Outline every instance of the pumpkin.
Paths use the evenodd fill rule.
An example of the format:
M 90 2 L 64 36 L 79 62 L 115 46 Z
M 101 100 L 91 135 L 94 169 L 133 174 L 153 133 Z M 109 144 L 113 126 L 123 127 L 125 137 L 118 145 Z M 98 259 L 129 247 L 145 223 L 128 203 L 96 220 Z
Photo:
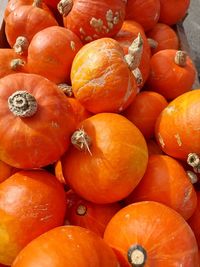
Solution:
M 160 155 L 161 154 L 162 156 L 163 152 L 162 150 L 156 141 L 155 139 L 150 139 L 148 140 L 147 141 L 148 152 L 149 156 L 153 154 L 158 154 Z
M 54 176 L 44 171 L 32 171 L 21 171 L 14 174 L 0 184 L 0 216 L 1 220 L 0 227 L 0 262 L 6 265 L 11 265 L 11 264 L 19 252 L 32 240 L 41 234 L 55 227 L 63 224 L 66 210 L 65 192 L 60 183 L 56 180 Z
M 165 98 L 161 95 L 155 92 L 147 91 L 141 91 L 143 92 L 138 93 L 132 102 L 128 107 L 123 113 L 123 115 L 136 125 L 142 133 L 146 139 L 151 139 L 154 135 L 154 129 L 157 117 L 158 117 L 160 113 L 168 104 L 168 103 Z
M 74 132 L 71 139 L 73 144 L 62 158 L 62 162 L 63 174 L 72 189 L 79 195 L 85 199 L 92 202 L 101 204 L 108 203 L 112 203 L 120 200 L 129 195 L 142 178 L 146 169 L 148 158 L 148 153 L 145 140 L 138 128 L 122 115 L 111 113 L 99 113 L 88 118 L 80 123 L 77 127 L 77 131 Z
M 0 51 L 0 78 L 1 78 L 9 74 L 20 72 L 27 72 L 26 61 L 26 57 L 21 56 L 17 54 L 16 53 L 13 49 L 7 48 L 1 48 Z
M 129 46 L 130 48 L 131 44 L 136 37 L 137 39 L 138 34 L 142 34 L 141 35 L 143 42 L 143 49 L 141 57 L 141 61 L 139 63 L 138 68 L 140 69 L 142 76 L 142 81 L 140 86 L 138 87 L 142 88 L 148 77 L 150 69 L 150 46 L 149 46 L 147 38 L 143 29 L 141 25 L 138 23 L 134 21 L 130 20 L 125 20 L 120 30 L 114 37 L 114 39 L 118 41 L 120 45 L 123 49 L 125 54 L 128 54 Z
M 35 34 L 29 45 L 28 49 L 28 53 L 27 62 L 29 72 L 41 75 L 58 84 L 65 82 L 70 81 L 70 74 L 72 62 L 76 54 L 82 46 L 80 39 L 71 31 L 60 26 L 52 26 L 44 29 Z
M 22 53 L 26 54 L 28 46 L 31 40 L 36 33 L 41 30 L 48 27 L 58 25 L 56 19 L 47 11 L 38 7 L 30 5 L 23 5 L 18 7 L 14 11 L 10 13 L 6 19 L 5 28 L 5 32 L 7 40 L 10 46 L 15 48 L 17 53 L 23 54 Z
M 12 267 L 29 267 L 33 266 L 44 267 L 69 267 L 76 266 L 87 267 L 85 266 L 95 267 L 99 266 L 106 267 L 118 267 L 119 265 L 112 249 L 97 235 L 91 231 L 87 229 L 77 226 L 63 226 L 52 229 L 34 240 L 27 245 L 19 254 L 13 263 Z
M 153 44 L 151 48 L 152 54 L 154 54 L 159 51 L 161 50 L 168 49 L 173 49 L 178 50 L 179 48 L 179 40 L 177 35 L 173 28 L 166 24 L 162 23 L 157 23 L 152 29 L 147 32 L 146 31 L 146 35 L 150 41 L 150 45 L 152 39 L 153 41 L 152 45 Z
M 120 266 L 141 266 L 139 267 L 148 266 L 158 267 L 189 266 L 198 267 L 198 248 L 194 234 L 191 229 L 182 216 L 172 209 L 160 203 L 151 201 L 144 201 L 132 204 L 125 207 L 115 214 L 108 224 L 104 234 L 104 239 L 114 250 L 120 262 L 125 262 Z
M 144 31 L 150 30 L 152 28 L 156 25 L 160 16 L 160 1 L 158 0 L 127 0 L 126 11 L 125 19 L 128 20 L 133 20 L 139 23 L 144 29 Z
M 74 0 L 76 1 L 68 0 L 61 0 L 58 4 L 58 9 L 63 16 L 63 20 L 64 26 L 72 31 L 85 43 L 101 38 L 106 37 L 111 37 L 115 35 L 120 29 L 124 20 L 125 12 L 126 0 L 103 0 L 99 1 L 93 0 Z
M 190 4 L 190 0 L 167 0 L 169 1 L 164 0 L 160 0 L 160 16 L 159 21 L 166 24 L 171 25 L 173 25 L 182 20 L 184 17 L 185 16 Z
M 197 202 L 197 198 L 196 193 L 191 182 L 188 178 L 187 174 L 184 169 L 178 161 L 166 155 L 151 155 L 149 158 L 147 169 L 140 183 L 126 199 L 126 203 L 130 204 L 130 203 L 142 201 L 147 200 L 156 201 L 164 204 L 172 208 L 182 215 L 186 220 L 190 218 L 194 212 L 196 208 Z
M 104 231 L 109 221 L 114 215 L 116 212 L 120 210 L 121 206 L 118 202 L 113 203 L 109 204 L 96 204 L 88 201 L 82 198 L 76 194 L 73 190 L 70 190 L 66 193 L 67 203 L 66 224 L 75 225 L 83 227 L 89 229 L 97 234 L 102 237 L 103 237 Z
M 200 116 L 200 101 L 199 103 L 200 95 L 200 90 L 193 90 L 178 97 L 169 103 L 167 107 L 162 111 L 157 120 L 155 128 L 155 135 L 158 143 L 162 150 L 167 154 L 178 159 L 187 160 L 189 153 L 195 153 L 200 154 L 200 134 L 199 136 L 200 122 L 199 118 Z
M 19 73 L 7 75 L 0 80 L 0 103 L 1 107 L 0 112 L 0 159 L 8 164 L 17 168 L 39 168 L 50 164 L 58 160 L 63 153 L 67 150 L 70 142 L 70 137 L 75 128 L 75 120 L 73 116 L 72 108 L 63 92 L 57 88 L 55 84 L 41 76 L 33 74 Z
M 194 82 L 195 81 L 196 71 L 195 67 L 191 59 L 186 52 L 178 50 L 170 49 L 166 49 L 158 52 L 151 57 L 150 66 L 150 74 L 147 81 L 147 86 L 149 90 L 157 92 L 164 96 L 166 99 L 171 100 L 186 92 L 191 90 Z
M 121 47 L 117 41 L 111 38 L 102 38 L 89 43 L 83 46 L 76 55 L 73 61 L 71 71 L 71 76 L 72 90 L 75 98 L 89 111 L 93 113 L 106 112 L 120 112 L 128 106 L 134 98 L 137 93 L 138 87 L 136 79 L 132 72 L 138 67 L 142 50 L 142 40 L 140 36 L 133 41 L 133 45 L 129 54 L 125 56 Z
M 11 166 L 0 160 L 0 183 L 7 179 L 8 178 L 13 174 L 19 170 Z

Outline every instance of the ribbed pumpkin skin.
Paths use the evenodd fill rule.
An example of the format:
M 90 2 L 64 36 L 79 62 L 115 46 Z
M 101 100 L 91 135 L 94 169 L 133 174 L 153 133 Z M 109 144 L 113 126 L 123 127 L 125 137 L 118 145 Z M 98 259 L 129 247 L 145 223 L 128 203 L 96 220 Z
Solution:
M 38 168 L 54 162 L 59 159 L 62 154 L 66 151 L 69 145 L 71 134 L 75 128 L 75 122 L 71 106 L 68 102 L 64 93 L 59 90 L 55 84 L 41 76 L 33 74 L 27 74 L 19 73 L 17 74 L 12 74 L 1 79 L 0 84 L 0 103 L 1 107 L 0 112 L 0 159 L 8 164 L 17 168 Z M 8 97 L 18 90 L 25 90 L 34 96 L 38 104 L 37 112 L 31 117 L 23 118 L 16 116 L 8 109 Z
M 124 117 L 122 115 L 111 113 L 99 113 L 83 121 L 78 125 L 78 129 L 83 129 L 91 139 L 91 144 L 90 151 L 81 151 L 72 146 L 62 159 L 62 164 L 64 177 L 75 192 L 84 198 L 92 202 L 102 204 L 115 202 L 122 199 L 130 193 L 141 180 L 147 166 L 148 156 L 147 148 L 145 140 L 138 128 Z
M 182 266 L 187 267 L 191 266 L 195 267 L 199 267 L 198 248 L 194 234 L 191 229 L 182 216 L 170 208 L 160 203 L 149 201 L 142 202 L 138 202 L 127 206 L 114 215 L 114 216 L 107 225 L 104 236 L 104 240 L 115 250 L 118 257 L 127 264 L 121 266 L 133 266 L 127 262 L 127 253 L 130 247 L 136 244 L 141 245 L 146 250 L 147 256 L 145 267 L 171 267 Z
M 21 252 L 15 260 L 12 267 L 31 267 L 35 266 L 40 267 L 70 267 L 74 266 L 89 267 L 118 267 L 119 265 L 113 252 L 111 248 L 99 237 L 93 232 L 81 227 L 75 226 L 63 226 L 52 229 L 51 231 L 47 232 L 28 244 L 25 249 L 21 251 Z
M 162 149 L 165 153 L 171 156 L 179 159 L 186 160 L 189 153 L 195 153 L 200 154 L 200 136 L 199 132 L 200 126 L 200 101 L 199 103 L 200 95 L 200 90 L 198 89 L 186 93 L 178 97 L 172 101 L 170 103 L 161 113 L 158 118 L 156 123 L 155 134 L 158 143 Z

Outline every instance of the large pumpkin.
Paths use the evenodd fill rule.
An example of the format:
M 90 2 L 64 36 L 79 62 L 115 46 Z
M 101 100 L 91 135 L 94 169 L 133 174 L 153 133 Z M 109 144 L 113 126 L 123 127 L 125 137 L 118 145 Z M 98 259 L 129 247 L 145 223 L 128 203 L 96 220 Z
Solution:
M 133 190 L 142 178 L 146 169 L 148 158 L 148 153 L 146 143 L 144 137 L 135 125 L 121 115 L 112 113 L 99 113 L 83 121 L 78 125 L 77 130 L 72 136 L 72 141 L 74 145 L 69 150 L 62 159 L 62 164 L 64 177 L 75 192 L 89 201 L 102 204 L 115 202 L 124 198 Z
M 170 208 L 160 203 L 149 201 L 142 202 L 138 202 L 125 207 L 115 214 L 108 224 L 105 231 L 104 239 L 114 250 L 120 262 L 123 262 L 121 266 L 126 267 L 132 266 L 149 267 L 168 267 L 177 266 L 190 267 L 188 266 L 199 267 L 198 248 L 194 234 L 191 229 L 182 216 Z
M 27 74 L 19 73 L 6 76 L 0 80 L 0 103 L 1 107 L 0 112 L 0 159 L 12 166 L 19 168 L 38 168 L 54 162 L 59 159 L 62 154 L 67 150 L 70 141 L 70 137 L 75 127 L 74 116 L 70 105 L 64 93 L 59 90 L 55 84 L 41 76 L 33 74 Z

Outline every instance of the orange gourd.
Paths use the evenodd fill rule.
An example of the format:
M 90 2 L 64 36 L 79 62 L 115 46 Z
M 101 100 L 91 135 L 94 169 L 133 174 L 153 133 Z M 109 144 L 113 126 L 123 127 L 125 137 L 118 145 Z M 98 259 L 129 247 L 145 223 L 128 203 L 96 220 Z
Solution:
M 149 30 L 155 26 L 160 16 L 160 1 L 158 0 L 127 0 L 126 11 L 125 19 L 128 20 L 133 20 L 141 24 L 145 31 Z
M 182 216 L 170 208 L 160 203 L 149 201 L 145 201 L 132 204 L 125 207 L 115 214 L 108 224 L 104 234 L 104 240 L 114 249 L 119 260 L 123 267 L 135 266 L 146 267 L 157 267 L 188 266 L 199 267 L 198 250 L 197 243 L 193 232 Z
M 74 266 L 89 267 L 87 266 L 94 267 L 100 266 L 105 267 L 118 267 L 119 265 L 113 252 L 111 248 L 101 238 L 91 231 L 87 229 L 81 227 L 75 226 L 61 226 L 63 227 L 58 227 L 47 232 L 31 242 L 21 252 L 17 257 L 13 263 L 12 267 L 29 267 L 33 266 L 52 267 L 70 267 Z
M 71 66 L 74 58 L 76 54 L 82 46 L 80 39 L 71 31 L 60 26 L 53 26 L 44 29 L 35 34 L 28 48 L 28 52 L 27 63 L 29 72 L 41 75 L 58 84 L 61 83 L 70 81 L 70 76 Z
M 82 198 L 75 193 L 71 190 L 69 190 L 66 194 L 67 200 L 67 204 L 66 223 L 71 225 L 75 225 L 83 227 L 89 229 L 97 234 L 102 237 L 104 233 L 106 226 L 115 213 L 120 210 L 121 206 L 118 202 L 109 204 L 96 204 L 88 201 Z
M 57 161 L 60 157 L 68 148 L 70 141 L 70 137 L 75 128 L 75 121 L 70 103 L 68 103 L 67 98 L 61 90 L 59 90 L 55 84 L 41 76 L 33 74 L 18 73 L 8 75 L 0 80 L 0 159 L 8 164 L 17 168 L 38 168 L 48 165 Z
M 159 21 L 166 24 L 171 25 L 173 25 L 182 20 L 184 17 L 185 16 L 190 4 L 190 0 L 167 0 L 169 1 L 164 0 L 160 0 L 160 16 Z
M 0 263 L 7 265 L 11 265 L 13 261 L 20 251 L 32 240 L 41 234 L 55 227 L 63 224 L 66 210 L 65 192 L 60 183 L 56 180 L 54 176 L 44 171 L 22 171 L 14 174 L 0 184 L 0 216 L 1 220 L 0 227 Z
M 154 41 L 155 41 L 155 46 L 153 42 L 153 46 L 151 48 L 152 54 L 154 54 L 159 51 L 161 50 L 168 49 L 173 49 L 178 50 L 179 48 L 179 40 L 177 34 L 174 30 L 173 28 L 166 24 L 162 23 L 157 23 L 152 29 L 147 32 L 146 31 L 146 36 Z
M 139 93 L 138 93 L 132 102 L 128 107 L 123 113 L 124 116 L 128 119 L 135 124 L 142 133 L 146 139 L 151 139 L 154 135 L 154 131 L 156 120 L 160 113 L 168 104 L 168 103 L 163 96 L 155 92 L 147 91 L 143 91 Z
M 195 153 L 200 154 L 200 136 L 199 132 L 200 124 L 200 101 L 199 103 L 200 95 L 200 91 L 198 88 L 197 90 L 193 90 L 182 95 L 173 100 L 169 104 L 161 113 L 158 118 L 156 123 L 155 134 L 157 141 L 159 145 L 165 153 L 169 155 L 178 159 L 187 160 L 189 153 Z
M 128 54 L 128 51 L 130 46 L 133 41 L 140 33 L 143 41 L 143 49 L 140 62 L 138 66 L 141 72 L 142 76 L 142 81 L 140 87 L 141 88 L 144 84 L 146 81 L 148 77 L 150 69 L 150 46 L 149 46 L 147 38 L 143 29 L 141 25 L 138 23 L 134 21 L 130 20 L 125 20 L 119 32 L 115 35 L 114 39 L 117 40 L 123 49 L 125 54 Z
M 62 158 L 63 175 L 73 190 L 79 195 L 89 201 L 100 204 L 117 202 L 129 195 L 143 177 L 146 168 L 148 159 L 148 153 L 145 140 L 138 128 L 123 116 L 118 114 L 110 113 L 100 113 L 90 117 L 79 124 L 71 139 L 73 144 L 67 153 Z
M 191 90 L 194 82 L 195 81 L 196 71 L 195 67 L 190 57 L 185 53 L 187 52 L 171 49 L 166 49 L 158 52 L 151 57 L 150 66 L 150 74 L 147 81 L 147 86 L 151 91 L 155 91 L 163 95 L 166 99 L 171 100 L 186 92 Z
M 179 162 L 172 158 L 166 155 L 151 155 L 149 158 L 147 169 L 140 183 L 126 199 L 126 203 L 130 204 L 130 203 L 142 201 L 147 200 L 156 201 L 164 204 L 172 208 L 182 215 L 186 220 L 190 218 L 194 212 L 196 208 L 197 202 L 197 198 L 196 193 L 191 182 L 188 177 L 184 169 Z
M 137 61 L 130 53 L 129 58 L 124 55 L 123 50 L 116 40 L 109 38 L 101 38 L 85 45 L 79 50 L 74 59 L 71 70 L 71 76 L 72 90 L 76 99 L 89 111 L 93 113 L 106 112 L 120 112 L 128 106 L 134 98 L 137 93 L 138 88 L 135 76 L 132 72 L 138 66 Z M 135 44 L 136 50 L 133 46 L 133 52 L 137 51 L 137 55 L 141 53 L 141 38 L 136 38 Z
M 100 0 L 102 1 L 93 0 L 87 1 L 89 0 L 61 0 L 58 4 L 58 9 L 63 16 L 64 26 L 72 31 L 85 43 L 90 42 L 97 39 L 105 37 L 113 37 L 120 29 L 124 20 L 125 12 L 126 0 Z

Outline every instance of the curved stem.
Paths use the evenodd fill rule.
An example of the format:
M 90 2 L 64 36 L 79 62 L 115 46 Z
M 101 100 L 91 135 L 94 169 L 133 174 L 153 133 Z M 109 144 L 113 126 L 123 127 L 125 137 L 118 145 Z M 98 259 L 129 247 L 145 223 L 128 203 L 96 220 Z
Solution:
M 187 173 L 189 180 L 190 180 L 192 184 L 194 184 L 198 182 L 198 178 L 196 174 L 192 171 L 189 170 L 185 172 Z
M 158 45 L 158 42 L 151 38 L 147 38 L 149 46 L 151 47 L 149 48 L 156 49 Z
M 18 36 L 20 37 L 17 37 L 16 41 L 13 47 L 14 51 L 18 54 L 22 54 L 28 49 L 29 43 L 26 37 L 22 36 Z
M 92 154 L 90 150 L 91 144 L 91 139 L 88 135 L 83 129 L 78 129 L 80 130 L 75 131 L 71 137 L 71 143 L 78 149 L 82 151 L 88 151 L 91 156 Z
M 58 3 L 57 8 L 58 10 L 61 15 L 65 16 L 69 15 L 68 14 L 71 10 L 73 6 L 73 0 L 62 0 Z
M 132 246 L 131 246 L 128 251 L 127 258 L 128 256 L 128 260 L 132 267 L 144 267 L 145 265 L 145 263 L 147 259 L 147 255 L 146 251 L 141 245 L 137 244 Z
M 10 65 L 12 70 L 20 70 L 25 64 L 25 62 L 21 59 L 18 58 L 16 59 L 11 60 Z
M 194 167 L 198 167 L 200 164 L 200 158 L 198 154 L 194 153 L 189 153 L 187 158 L 187 162 L 190 166 Z
M 60 83 L 62 84 L 58 84 L 58 88 L 62 90 L 68 97 L 72 97 L 73 95 L 72 86 L 68 85 L 64 83 Z
M 180 51 L 177 51 L 174 59 L 175 63 L 181 67 L 185 67 L 186 65 L 187 55 L 188 54 L 184 51 L 178 50 Z

